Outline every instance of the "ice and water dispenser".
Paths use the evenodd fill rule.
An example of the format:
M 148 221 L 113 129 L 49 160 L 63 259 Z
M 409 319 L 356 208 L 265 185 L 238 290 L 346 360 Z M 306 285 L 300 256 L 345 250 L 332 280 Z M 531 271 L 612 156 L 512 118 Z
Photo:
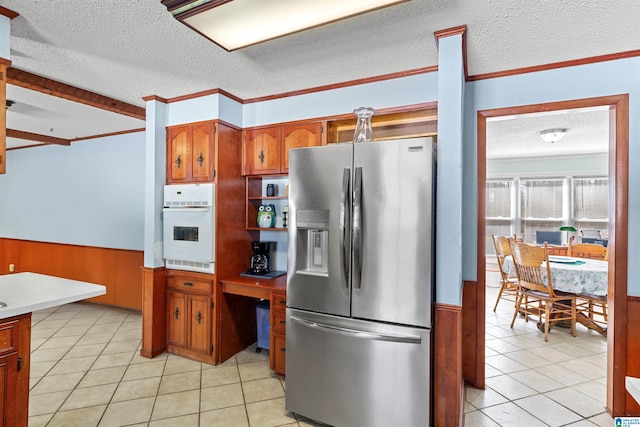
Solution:
M 330 211 L 325 209 L 320 209 L 316 210 L 298 210 L 296 219 L 297 225 L 298 252 L 296 257 L 297 263 L 296 267 L 297 273 L 313 275 L 328 276 L 328 256 L 329 234 L 329 215 Z

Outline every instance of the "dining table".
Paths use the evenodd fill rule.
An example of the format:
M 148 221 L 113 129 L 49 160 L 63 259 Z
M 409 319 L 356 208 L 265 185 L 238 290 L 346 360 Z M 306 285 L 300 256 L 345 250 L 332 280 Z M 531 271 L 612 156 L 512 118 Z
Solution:
M 606 297 L 608 290 L 608 261 L 562 256 L 549 256 L 550 268 L 554 290 L 581 295 Z M 583 313 L 579 313 L 577 321 L 592 330 L 606 336 L 606 329 L 596 323 Z M 516 270 L 512 255 L 505 257 L 502 270 L 511 276 L 516 276 Z M 542 261 L 541 268 L 543 282 L 547 283 L 547 277 L 546 261 Z

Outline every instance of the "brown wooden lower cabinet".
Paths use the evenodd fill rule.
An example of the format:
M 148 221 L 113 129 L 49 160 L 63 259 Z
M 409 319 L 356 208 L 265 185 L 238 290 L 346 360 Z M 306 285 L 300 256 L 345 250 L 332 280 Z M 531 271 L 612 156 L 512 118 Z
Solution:
M 216 360 L 214 353 L 214 322 L 215 304 L 213 295 L 214 285 L 214 276 L 199 273 L 181 272 L 170 270 L 167 275 L 167 352 L 207 363 L 215 364 Z
M 30 343 L 31 313 L 26 314 L 6 319 L 0 320 L 0 420 L 2 426 L 28 426 L 28 411 L 30 356 Z
M 281 375 L 285 375 L 286 345 L 286 295 L 283 293 L 273 293 L 271 297 L 270 346 L 270 366 L 273 371 Z

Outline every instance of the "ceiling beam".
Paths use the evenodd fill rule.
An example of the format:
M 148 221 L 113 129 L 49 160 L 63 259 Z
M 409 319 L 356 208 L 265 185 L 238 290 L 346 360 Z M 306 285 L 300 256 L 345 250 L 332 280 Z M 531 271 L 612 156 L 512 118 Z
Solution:
M 17 86 L 87 105 L 142 120 L 146 119 L 145 108 L 130 104 L 56 81 L 11 67 L 7 69 L 7 83 Z
M 70 141 L 66 139 L 60 138 L 28 132 L 10 129 L 6 129 L 6 136 L 9 137 L 23 140 L 27 140 L 39 142 L 47 144 L 52 144 L 68 146 L 70 145 Z

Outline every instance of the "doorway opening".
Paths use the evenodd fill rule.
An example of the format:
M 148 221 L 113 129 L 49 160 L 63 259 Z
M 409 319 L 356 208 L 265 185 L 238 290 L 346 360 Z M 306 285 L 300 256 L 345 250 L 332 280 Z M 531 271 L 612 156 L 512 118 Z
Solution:
M 487 132 L 488 121 L 501 117 L 579 109 L 606 108 L 609 114 L 608 145 L 609 215 L 609 259 L 608 304 L 610 308 L 607 339 L 607 391 L 606 408 L 613 415 L 623 415 L 625 406 L 625 393 L 624 380 L 626 368 L 626 341 L 627 279 L 626 274 L 628 233 L 627 228 L 628 208 L 627 204 L 628 178 L 628 95 L 613 96 L 506 108 L 478 112 L 478 178 L 477 182 L 478 206 L 477 228 L 478 280 L 475 295 L 476 344 L 475 375 L 465 375 L 469 383 L 479 388 L 485 388 L 485 339 L 486 273 L 485 254 L 487 245 L 486 236 Z

